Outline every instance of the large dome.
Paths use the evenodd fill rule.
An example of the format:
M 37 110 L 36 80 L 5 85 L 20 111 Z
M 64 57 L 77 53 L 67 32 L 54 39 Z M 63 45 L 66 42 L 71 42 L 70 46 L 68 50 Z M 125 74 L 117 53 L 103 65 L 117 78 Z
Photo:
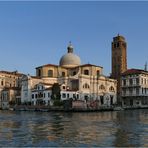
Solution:
M 68 49 L 68 53 L 62 56 L 59 63 L 60 66 L 68 68 L 72 68 L 80 65 L 81 64 L 81 60 L 80 59 L 78 55 L 77 57 L 77 55 L 73 53 L 73 48 L 71 44 L 70 44 L 67 49 Z

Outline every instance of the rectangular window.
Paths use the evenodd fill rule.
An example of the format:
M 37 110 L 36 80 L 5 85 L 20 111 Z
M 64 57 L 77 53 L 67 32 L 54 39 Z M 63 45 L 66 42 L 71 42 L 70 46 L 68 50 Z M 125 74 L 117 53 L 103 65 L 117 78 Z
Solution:
M 89 75 L 89 70 L 84 70 L 84 75 Z
M 100 72 L 101 71 L 97 70 L 97 77 L 100 76 Z
M 42 70 L 38 69 L 38 74 L 39 78 L 41 75 L 41 71 Z
M 141 84 L 143 84 L 143 78 L 141 78 Z
M 48 77 L 53 77 L 53 70 L 48 70 Z
M 73 98 L 76 98 L 76 94 L 73 94 Z
M 62 72 L 62 77 L 65 77 L 65 72 Z
M 74 77 L 76 75 L 76 71 L 74 71 L 73 74 Z
M 142 88 L 142 95 L 144 92 L 144 90 L 143 92 L 144 88 Z
M 126 80 L 123 80 L 123 86 L 126 86 Z
M 66 98 L 66 94 L 64 92 L 62 95 L 62 98 Z
M 100 101 L 102 106 L 104 103 L 104 97 L 102 96 L 100 96 Z
M 133 89 L 131 88 L 129 88 L 129 94 L 132 95 L 133 91 Z
M 131 78 L 129 81 L 130 85 L 133 85 L 133 80 Z
M 136 85 L 136 79 L 133 79 L 133 85 Z
M 69 98 L 69 94 L 67 94 L 67 98 Z
M 32 99 L 34 99 L 34 94 L 32 94 Z
M 147 89 L 145 87 L 145 95 L 147 93 Z
M 139 78 L 136 78 L 136 85 L 139 85 Z
M 125 96 L 126 94 L 126 89 L 123 89 L 122 91 L 122 95 Z

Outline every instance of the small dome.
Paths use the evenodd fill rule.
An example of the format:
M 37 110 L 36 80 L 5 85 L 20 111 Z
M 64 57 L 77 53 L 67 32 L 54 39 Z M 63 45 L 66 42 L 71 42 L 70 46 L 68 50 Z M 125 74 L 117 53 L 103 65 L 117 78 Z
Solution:
M 67 54 L 63 55 L 60 60 L 59 65 L 63 67 L 70 68 L 72 68 L 80 65 L 81 64 L 81 60 L 80 59 L 78 55 L 77 57 L 77 55 L 73 53 L 73 46 L 71 44 L 70 42 L 70 44 L 67 48 L 68 51 Z

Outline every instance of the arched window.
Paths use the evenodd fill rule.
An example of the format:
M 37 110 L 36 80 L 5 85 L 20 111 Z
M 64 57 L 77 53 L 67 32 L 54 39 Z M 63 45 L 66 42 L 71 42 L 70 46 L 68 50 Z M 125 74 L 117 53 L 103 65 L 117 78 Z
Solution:
M 100 71 L 98 69 L 96 73 L 98 78 L 99 74 L 100 76 Z
M 110 92 L 114 92 L 115 91 L 113 86 L 112 85 L 109 89 Z
M 41 86 L 42 91 L 44 88 L 44 86 Z
M 65 72 L 62 72 L 62 77 L 65 77 Z
M 48 77 L 53 77 L 53 70 L 48 70 Z
M 99 88 L 99 89 L 104 90 L 105 90 L 105 86 L 103 85 L 102 84 Z
M 73 74 L 73 76 L 76 75 L 76 71 L 74 71 Z
M 83 86 L 83 88 L 88 89 L 90 88 L 89 84 L 85 83 Z
M 84 74 L 87 75 L 89 75 L 89 70 L 84 70 Z
M 1 82 L 2 87 L 4 83 L 3 84 L 3 79 Z

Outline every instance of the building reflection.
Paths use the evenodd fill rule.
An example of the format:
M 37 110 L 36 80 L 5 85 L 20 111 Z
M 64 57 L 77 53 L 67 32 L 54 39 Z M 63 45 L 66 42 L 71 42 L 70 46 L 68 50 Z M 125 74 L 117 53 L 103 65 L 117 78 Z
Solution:
M 116 132 L 115 137 L 114 146 L 121 147 L 138 147 L 142 145 L 143 147 L 143 143 L 146 143 L 145 139 L 144 142 L 142 139 L 147 135 L 145 135 L 140 132 L 143 132 L 141 131 L 143 128 L 141 125 L 140 121 L 141 115 L 140 110 L 135 112 L 136 111 L 130 110 L 126 111 L 120 112 L 117 113 L 117 117 L 115 121 L 117 131 Z M 142 135 L 141 137 L 141 133 L 142 134 Z
M 0 146 L 13 146 L 58 146 L 64 147 L 69 146 L 74 147 L 78 147 L 82 146 L 83 147 L 87 146 L 94 147 L 98 146 L 99 147 L 103 146 L 106 147 L 139 147 L 143 146 L 148 147 L 148 134 L 147 136 L 148 128 L 148 115 L 147 117 L 148 111 L 146 110 L 128 110 L 130 111 L 108 112 L 81 113 L 73 113 L 51 112 L 46 113 L 34 112 L 13 112 L 13 114 L 4 114 L 0 112 L 0 120 L 1 118 L 0 127 Z
M 49 129 L 53 131 L 53 134 L 59 137 L 61 136 L 62 138 L 61 142 L 62 141 L 66 142 L 71 145 L 67 145 L 69 146 L 76 146 L 80 144 L 82 144 L 82 146 L 84 146 L 83 144 L 98 146 L 98 143 L 102 144 L 102 145 L 106 143 L 106 137 L 111 136 L 114 130 L 111 123 L 108 128 L 106 125 L 111 120 L 112 120 L 116 117 L 116 113 L 108 112 L 104 112 L 106 113 L 73 113 L 69 114 L 57 115 L 56 113 L 56 116 L 54 118 L 56 122 L 52 122 L 52 127 L 54 128 Z

